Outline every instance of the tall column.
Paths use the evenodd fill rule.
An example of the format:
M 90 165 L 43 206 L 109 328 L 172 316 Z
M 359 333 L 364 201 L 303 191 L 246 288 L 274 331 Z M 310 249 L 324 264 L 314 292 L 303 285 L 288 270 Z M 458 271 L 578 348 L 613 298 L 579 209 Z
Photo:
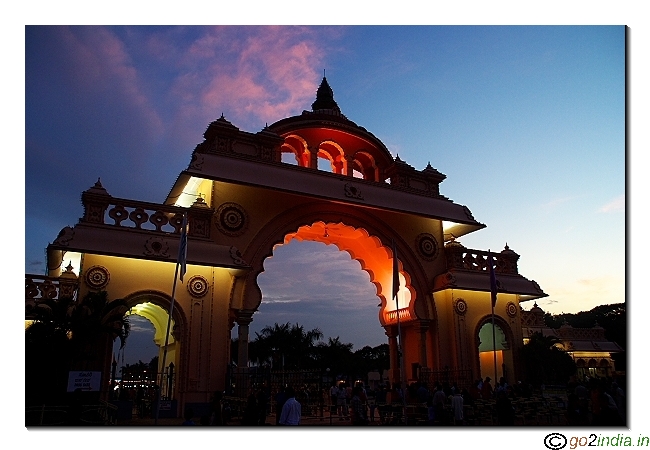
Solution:
M 252 321 L 252 317 L 253 311 L 243 310 L 239 310 L 237 313 L 236 321 L 238 325 L 238 367 L 248 367 L 248 351 L 249 329 L 249 325 Z
M 387 326 L 385 329 L 385 333 L 389 339 L 390 370 L 391 384 L 400 382 L 401 379 L 400 374 L 400 369 L 398 352 L 397 331 L 396 327 L 392 326 Z
M 419 362 L 421 367 L 428 367 L 427 360 L 427 353 L 426 338 L 427 332 L 429 328 L 429 321 L 419 321 L 416 326 L 416 330 L 420 333 L 419 346 L 419 357 L 420 361 Z

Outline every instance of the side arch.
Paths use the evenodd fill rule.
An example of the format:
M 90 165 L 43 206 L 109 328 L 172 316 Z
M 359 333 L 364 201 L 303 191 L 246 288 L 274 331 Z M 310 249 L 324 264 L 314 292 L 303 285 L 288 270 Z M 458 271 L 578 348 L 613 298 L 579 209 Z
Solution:
M 189 349 L 187 336 L 188 330 L 188 324 L 187 319 L 182 307 L 178 302 L 174 302 L 174 308 L 172 316 L 175 326 L 171 332 L 177 344 L 179 353 L 176 365 L 176 391 L 179 395 L 186 391 L 186 375 L 188 372 L 188 353 Z M 152 303 L 160 307 L 168 312 L 171 304 L 171 298 L 168 294 L 154 290 L 140 290 L 123 297 L 129 308 L 133 308 L 139 304 L 147 302 Z M 158 362 L 162 365 L 162 360 Z
M 495 314 L 494 319 L 494 324 L 500 328 L 504 334 L 507 344 L 507 349 L 503 351 L 503 362 L 501 366 L 497 368 L 499 373 L 503 373 L 510 385 L 517 375 L 517 368 L 515 365 L 514 353 L 518 347 L 514 341 L 515 337 L 514 333 L 507 320 Z M 483 315 L 477 322 L 473 330 L 474 344 L 473 349 L 475 369 L 474 373 L 481 374 L 481 365 L 479 347 L 480 344 L 479 333 L 483 326 L 492 324 L 492 315 Z M 494 376 L 493 373 L 487 375 L 491 377 Z M 505 367 L 505 371 L 501 372 Z M 490 346 L 493 343 L 489 342 Z M 496 383 L 497 380 L 492 380 Z

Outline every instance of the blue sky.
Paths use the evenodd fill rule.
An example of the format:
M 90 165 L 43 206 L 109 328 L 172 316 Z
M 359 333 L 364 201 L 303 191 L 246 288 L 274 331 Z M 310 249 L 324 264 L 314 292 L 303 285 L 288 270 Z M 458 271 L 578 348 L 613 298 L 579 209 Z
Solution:
M 625 39 L 623 26 L 483 26 L 371 26 L 293 27 L 28 27 L 25 33 L 25 177 L 25 272 L 44 273 L 44 249 L 63 226 L 75 224 L 82 213 L 79 195 L 99 178 L 111 195 L 161 203 L 179 172 L 185 168 L 208 123 L 222 114 L 242 130 L 257 132 L 267 124 L 310 108 L 324 70 L 343 114 L 375 134 L 396 155 L 421 171 L 429 163 L 447 176 L 440 193 L 469 208 L 487 228 L 460 239 L 466 247 L 499 251 L 507 244 L 520 255 L 520 274 L 537 281 L 549 296 L 538 303 L 549 312 L 575 312 L 625 300 Z M 359 346 L 386 342 L 377 320 L 376 298 L 367 276 L 349 256 L 322 245 L 309 244 L 280 247 L 259 279 L 265 299 L 252 325 L 253 332 L 276 322 L 297 322 Z M 291 266 L 309 258 L 312 264 L 338 257 L 337 273 L 353 274 L 327 292 L 332 274 L 317 270 L 308 284 L 291 277 Z

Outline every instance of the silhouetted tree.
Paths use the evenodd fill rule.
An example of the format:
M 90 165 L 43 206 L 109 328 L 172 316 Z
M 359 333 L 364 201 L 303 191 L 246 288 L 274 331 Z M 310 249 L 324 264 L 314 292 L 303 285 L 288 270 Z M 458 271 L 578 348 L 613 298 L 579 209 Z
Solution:
M 353 358 L 354 362 L 353 366 L 355 374 L 349 374 L 355 377 L 365 378 L 370 371 L 377 371 L 381 374 L 384 369 L 388 369 L 390 365 L 389 352 L 389 344 L 382 344 L 375 347 L 366 346 L 354 352 Z
M 322 332 L 317 328 L 308 331 L 302 326 L 297 324 L 291 325 L 290 323 L 282 324 L 275 323 L 274 325 L 263 328 L 260 333 L 256 333 L 256 337 L 249 345 L 249 359 L 261 366 L 272 364 L 274 368 L 278 368 L 283 364 L 285 369 L 303 369 L 315 367 L 314 343 L 322 338 Z
M 320 368 L 330 368 L 330 373 L 335 376 L 342 375 L 347 375 L 352 367 L 353 354 L 352 349 L 354 344 L 341 342 L 338 335 L 335 339 L 329 338 L 327 342 L 320 342 L 316 347 L 316 359 Z
M 527 381 L 538 386 L 542 384 L 566 384 L 570 376 L 576 373 L 576 365 L 570 355 L 555 345 L 561 343 L 555 336 L 544 336 L 540 333 L 534 333 L 527 344 L 522 347 L 521 351 L 521 355 L 523 362 Z
M 31 402 L 59 401 L 66 392 L 68 372 L 76 366 L 82 369 L 103 370 L 107 368 L 100 365 L 110 348 L 110 343 L 119 337 L 122 347 L 128 336 L 130 328 L 128 320 L 124 315 L 128 308 L 123 299 L 110 301 L 105 291 L 88 293 L 80 302 L 71 298 L 49 299 L 38 299 L 37 305 L 26 312 L 35 321 L 25 331 L 26 346 L 26 399 Z

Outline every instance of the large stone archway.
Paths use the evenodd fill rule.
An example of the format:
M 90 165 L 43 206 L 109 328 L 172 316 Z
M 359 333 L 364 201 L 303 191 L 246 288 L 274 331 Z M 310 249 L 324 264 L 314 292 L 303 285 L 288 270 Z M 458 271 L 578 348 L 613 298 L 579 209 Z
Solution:
M 61 273 L 62 260 L 67 251 L 82 255 L 76 288 L 80 296 L 92 289 L 106 289 L 111 299 L 126 298 L 136 304 L 146 298 L 165 309 L 169 304 L 183 216 L 188 217 L 187 271 L 175 294 L 176 308 L 173 318 L 180 328 L 177 339 L 181 347 L 178 367 L 180 407 L 208 403 L 215 391 L 224 391 L 231 366 L 231 332 L 237 324 L 239 362 L 247 366 L 249 327 L 263 299 L 257 280 L 275 246 L 296 239 L 311 240 L 337 246 L 359 262 L 375 286 L 381 305 L 377 318 L 391 347 L 391 381 L 401 381 L 397 355 L 398 317 L 402 332 L 402 354 L 406 382 L 418 377 L 418 369 L 477 372 L 474 339 L 477 324 L 490 310 L 490 288 L 487 251 L 467 249 L 457 239 L 485 227 L 463 206 L 440 194 L 440 184 L 446 177 L 430 165 L 419 171 L 392 154 L 376 136 L 343 115 L 325 78 L 310 111 L 280 120 L 256 133 L 241 131 L 223 116 L 209 124 L 186 169 L 179 176 L 162 205 L 112 197 L 99 181 L 81 195 L 85 213 L 76 226 L 64 228 L 48 248 L 49 279 L 42 283 L 44 296 Z M 517 254 L 508 248 L 494 255 L 499 291 L 495 313 L 512 332 L 513 347 L 522 345 L 519 302 L 546 296 L 538 285 L 518 274 Z M 403 285 L 399 308 L 392 296 L 393 244 L 397 250 L 398 269 Z M 282 154 L 293 153 L 297 165 L 283 163 Z M 327 170 L 319 170 L 318 158 L 328 161 Z
M 393 329 L 398 325 L 397 315 L 398 313 L 402 324 L 407 327 L 413 322 L 429 321 L 433 318 L 416 313 L 418 291 L 425 292 L 422 285 L 416 284 L 403 262 L 409 259 L 410 250 L 405 248 L 404 253 L 399 253 L 398 262 L 400 285 L 397 299 L 392 297 L 393 269 L 393 254 L 390 240 L 387 246 L 377 235 L 372 234 L 365 228 L 356 228 L 341 222 L 324 222 L 320 220 L 296 228 L 296 223 L 308 223 L 315 217 L 335 216 L 317 210 L 310 214 L 302 208 L 297 218 L 289 214 L 275 220 L 284 222 L 284 226 L 270 228 L 276 231 L 265 236 L 266 245 L 254 246 L 257 250 L 251 257 L 253 269 L 247 276 L 238 282 L 244 287 L 239 291 L 249 293 L 242 297 L 241 309 L 234 311 L 239 325 L 239 359 L 247 360 L 248 326 L 263 300 L 257 281 L 263 270 L 263 263 L 277 245 L 287 244 L 294 240 L 318 242 L 335 246 L 341 251 L 345 251 L 354 259 L 360 263 L 361 269 L 368 273 L 370 281 L 375 286 L 375 295 L 380 299 L 380 307 L 376 320 L 391 336 L 396 337 Z M 390 339 L 391 353 L 397 355 L 396 339 Z M 359 222 L 359 215 L 355 215 L 350 221 Z M 342 219 L 341 214 L 336 214 L 337 219 Z M 294 232 L 284 232 L 293 228 Z M 427 312 L 426 307 L 420 309 Z

